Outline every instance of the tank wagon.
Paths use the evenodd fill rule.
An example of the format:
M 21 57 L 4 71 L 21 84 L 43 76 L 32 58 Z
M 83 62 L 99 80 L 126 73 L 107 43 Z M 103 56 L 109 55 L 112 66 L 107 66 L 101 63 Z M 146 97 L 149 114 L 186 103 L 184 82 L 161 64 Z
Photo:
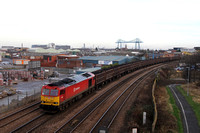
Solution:
M 181 57 L 167 57 L 165 58 L 160 58 L 142 61 L 133 62 L 112 67 L 111 68 L 98 70 L 92 73 L 83 73 L 85 74 L 76 75 L 72 77 L 68 77 L 60 81 L 49 84 L 43 86 L 41 90 L 41 103 L 40 107 L 48 111 L 53 111 L 64 110 L 67 106 L 83 96 L 88 94 L 92 92 L 105 84 L 113 80 L 125 75 L 138 69 L 146 67 L 151 65 L 177 60 Z

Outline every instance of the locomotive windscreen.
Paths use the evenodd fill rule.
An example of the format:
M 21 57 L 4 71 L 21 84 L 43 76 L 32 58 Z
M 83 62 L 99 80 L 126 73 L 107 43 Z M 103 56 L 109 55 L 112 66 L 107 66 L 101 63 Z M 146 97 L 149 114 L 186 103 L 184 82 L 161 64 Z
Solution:
M 69 84 L 70 83 L 75 82 L 75 81 L 69 78 L 64 78 L 66 79 L 60 80 L 60 81 L 49 84 L 47 85 L 52 86 L 61 86 L 65 84 Z

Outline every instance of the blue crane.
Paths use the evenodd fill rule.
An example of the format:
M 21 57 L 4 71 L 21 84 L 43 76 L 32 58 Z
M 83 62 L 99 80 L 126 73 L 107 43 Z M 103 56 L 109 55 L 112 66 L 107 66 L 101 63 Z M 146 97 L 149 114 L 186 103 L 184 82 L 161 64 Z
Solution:
M 140 49 L 140 43 L 144 43 L 138 38 L 135 39 L 130 41 L 126 41 L 121 39 L 118 39 L 116 43 L 118 44 L 118 48 L 122 48 L 123 43 L 135 43 L 135 49 Z

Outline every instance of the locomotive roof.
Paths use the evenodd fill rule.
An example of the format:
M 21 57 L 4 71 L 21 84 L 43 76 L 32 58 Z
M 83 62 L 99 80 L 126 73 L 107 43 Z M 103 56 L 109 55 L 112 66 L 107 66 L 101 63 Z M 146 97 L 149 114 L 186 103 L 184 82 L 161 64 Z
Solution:
M 56 82 L 49 84 L 47 85 L 52 86 L 63 86 L 67 87 L 74 84 L 78 83 L 92 77 L 94 77 L 94 74 L 87 72 L 89 73 L 86 73 L 75 75 L 71 77 L 68 77 Z

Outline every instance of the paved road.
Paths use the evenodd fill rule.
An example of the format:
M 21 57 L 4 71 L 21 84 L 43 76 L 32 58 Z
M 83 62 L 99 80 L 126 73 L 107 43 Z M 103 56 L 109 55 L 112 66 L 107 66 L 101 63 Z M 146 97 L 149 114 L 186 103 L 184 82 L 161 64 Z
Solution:
M 200 127 L 199 127 L 197 119 L 194 112 L 191 107 L 186 100 L 182 94 L 176 89 L 176 85 L 169 85 L 170 88 L 173 94 L 175 99 L 176 99 L 176 103 L 181 111 L 182 120 L 184 128 L 184 132 L 187 133 L 200 133 Z

